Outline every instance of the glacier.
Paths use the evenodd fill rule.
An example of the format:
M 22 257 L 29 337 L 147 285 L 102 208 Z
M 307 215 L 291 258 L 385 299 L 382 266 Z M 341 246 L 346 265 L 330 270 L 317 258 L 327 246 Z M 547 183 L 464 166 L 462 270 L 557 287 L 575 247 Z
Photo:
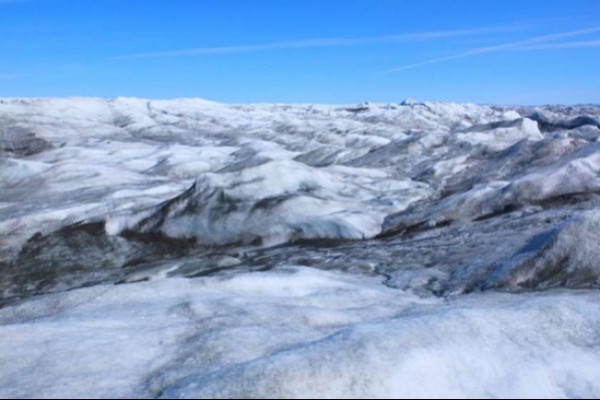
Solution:
M 71 98 L 67 99 L 0 99 L 0 397 L 171 397 L 278 398 L 600 397 L 600 245 L 600 109 L 599 105 L 518 107 L 410 101 L 384 104 L 333 105 L 283 104 L 230 105 L 195 99 L 168 100 Z

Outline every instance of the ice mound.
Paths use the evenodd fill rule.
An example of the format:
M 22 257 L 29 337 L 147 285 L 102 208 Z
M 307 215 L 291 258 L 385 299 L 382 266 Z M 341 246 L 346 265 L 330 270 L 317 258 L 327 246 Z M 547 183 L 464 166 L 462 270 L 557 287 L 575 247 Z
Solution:
M 422 105 L 424 104 L 420 102 L 414 99 L 414 98 L 409 97 L 407 98 L 401 102 L 401 105 L 404 106 L 413 106 Z
M 288 268 L 275 272 L 244 274 L 223 278 L 216 277 L 193 280 L 171 279 L 117 286 L 100 286 L 41 297 L 0 310 L 0 369 L 0 397 L 84 397 L 93 389 L 98 397 L 233 398 L 243 397 L 290 398 L 521 397 L 598 397 L 600 390 L 597 373 L 600 368 L 600 350 L 597 333 L 600 328 L 600 294 L 593 292 L 513 295 L 493 293 L 473 295 L 451 300 L 426 299 L 381 286 L 377 280 L 303 268 Z
M 600 233 L 600 211 L 589 211 L 572 218 L 558 227 L 534 236 L 512 257 L 500 265 L 493 265 L 486 270 L 480 270 L 471 272 L 477 277 L 468 284 L 466 288 L 481 290 L 498 289 L 519 290 L 534 289 L 538 290 L 558 287 L 581 288 L 592 288 L 600 286 L 600 249 L 597 238 Z
M 331 173 L 314 169 L 291 160 L 267 163 L 235 172 L 205 177 L 196 181 L 186 192 L 158 206 L 155 210 L 145 211 L 132 217 L 115 218 L 107 222 L 107 232 L 114 235 L 129 231 L 145 234 L 158 233 L 170 238 L 191 239 L 202 245 L 223 245 L 256 243 L 271 245 L 300 240 L 323 239 L 364 239 L 373 237 L 378 234 L 385 214 L 374 207 L 370 210 L 360 206 L 360 197 L 367 201 L 369 194 L 356 185 L 335 178 Z
M 458 139 L 475 145 L 481 145 L 492 150 L 503 150 L 522 140 L 529 140 L 536 141 L 544 138 L 540 131 L 537 123 L 531 119 L 525 118 L 520 118 L 513 121 L 503 121 L 499 123 L 493 123 L 482 126 L 475 126 L 470 128 L 467 132 L 458 134 Z
M 594 196 L 600 189 L 600 149 L 597 144 L 587 144 L 580 148 L 566 143 L 556 146 L 545 142 L 539 154 L 548 160 L 548 164 L 534 164 L 521 166 L 513 161 L 518 160 L 518 154 L 510 154 L 511 164 L 501 166 L 506 169 L 503 175 L 498 176 L 497 170 L 487 171 L 479 168 L 478 183 L 471 182 L 471 188 L 452 194 L 433 202 L 421 204 L 397 214 L 388 216 L 384 225 L 384 232 L 399 232 L 416 228 L 446 224 L 456 221 L 470 221 L 487 218 L 531 206 L 544 206 L 564 202 L 577 196 Z M 498 177 L 506 177 L 512 180 L 494 180 Z M 555 160 L 558 155 L 562 155 L 561 159 Z M 491 164 L 496 169 L 498 164 Z M 508 175 L 507 170 L 513 173 Z
M 543 131 L 547 131 L 572 130 L 586 126 L 590 126 L 600 128 L 600 123 L 598 119 L 587 115 L 580 116 L 570 119 L 565 119 L 564 116 L 560 116 L 552 115 L 552 113 L 547 113 L 536 111 L 528 117 L 537 122 Z

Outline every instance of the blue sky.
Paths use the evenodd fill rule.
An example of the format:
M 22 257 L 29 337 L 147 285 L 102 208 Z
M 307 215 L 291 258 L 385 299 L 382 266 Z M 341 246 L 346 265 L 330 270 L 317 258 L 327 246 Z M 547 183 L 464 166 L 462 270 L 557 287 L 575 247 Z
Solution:
M 600 0 L 585 0 L 253 0 L 0 0 L 0 97 L 129 96 L 152 98 L 198 97 L 236 103 L 260 102 L 341 103 L 400 101 L 406 98 L 504 104 L 576 103 L 600 103 Z

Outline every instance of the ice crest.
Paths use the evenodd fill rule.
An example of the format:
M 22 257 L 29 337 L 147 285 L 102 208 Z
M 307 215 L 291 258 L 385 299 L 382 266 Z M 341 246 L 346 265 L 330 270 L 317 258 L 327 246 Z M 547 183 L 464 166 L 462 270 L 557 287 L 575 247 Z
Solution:
M 414 106 L 422 104 L 422 103 L 419 102 L 411 97 L 408 97 L 400 103 L 403 106 Z

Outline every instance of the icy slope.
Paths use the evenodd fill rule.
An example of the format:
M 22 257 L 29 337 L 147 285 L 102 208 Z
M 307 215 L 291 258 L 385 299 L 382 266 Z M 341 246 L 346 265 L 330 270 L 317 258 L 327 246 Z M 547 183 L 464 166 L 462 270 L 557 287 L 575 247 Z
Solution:
M 403 109 L 397 110 L 398 118 L 406 114 L 406 127 L 399 129 L 384 109 L 360 115 L 342 108 L 326 107 L 256 106 L 228 106 L 194 100 L 159 102 L 125 99 L 111 101 L 76 99 L 27 101 L 7 100 L 0 103 L 0 118 L 8 160 L 4 158 L 0 179 L 5 190 L 0 199 L 5 208 L 0 225 L 7 234 L 6 246 L 17 247 L 37 230 L 45 233 L 67 223 L 87 219 L 106 219 L 116 214 L 129 214 L 172 197 L 190 187 L 195 179 L 202 177 L 212 188 L 220 188 L 248 204 L 289 195 L 297 195 L 293 207 L 314 218 L 327 217 L 334 232 L 340 220 L 343 231 L 345 217 L 336 214 L 345 209 L 349 217 L 352 237 L 373 237 L 386 213 L 403 209 L 409 203 L 427 195 L 425 186 L 398 175 L 393 169 L 369 169 L 336 165 L 354 160 L 393 141 L 406 139 L 405 129 L 447 129 L 444 124 L 459 123 L 460 117 L 449 114 L 415 116 Z M 9 156 L 36 152 L 25 159 Z M 272 237 L 270 242 L 286 241 L 285 232 L 281 238 Z M 29 144 L 30 148 L 15 152 L 15 142 L 18 150 Z M 482 110 L 482 118 L 492 110 Z
M 444 163 L 465 164 L 455 150 L 462 147 L 504 148 L 523 139 L 540 140 L 541 135 L 533 121 L 520 119 L 519 115 L 471 105 L 429 104 L 365 106 L 361 107 L 289 106 L 229 106 L 197 100 L 154 102 L 132 99 L 103 100 L 74 99 L 70 100 L 4 100 L 0 105 L 0 122 L 3 134 L 3 147 L 9 158 L 3 160 L 1 181 L 5 189 L 0 200 L 5 208 L 0 225 L 7 234 L 5 247 L 17 248 L 35 232 L 46 233 L 72 221 L 108 219 L 115 215 L 130 214 L 181 193 L 200 177 L 212 188 L 223 190 L 224 194 L 249 205 L 289 196 L 292 204 L 269 215 L 286 214 L 286 208 L 292 207 L 309 219 L 325 219 L 327 225 L 312 229 L 292 218 L 281 217 L 274 232 L 252 232 L 269 243 L 286 242 L 298 230 L 309 229 L 299 237 L 374 237 L 385 215 L 403 210 L 407 205 L 435 194 L 436 188 L 414 179 L 423 162 L 439 164 L 438 175 L 447 175 Z M 499 128 L 485 125 L 495 121 L 514 118 L 515 122 Z M 189 230 L 170 230 L 173 236 L 193 236 Z M 239 240 L 233 235 L 228 238 L 214 238 L 215 242 Z M 214 240 L 199 231 L 200 239 Z M 471 131 L 478 128 L 486 130 L 485 134 Z M 239 218 L 252 217 L 245 211 Z M 457 130 L 470 132 L 448 135 Z M 118 228 L 112 223 L 111 232 Z
M 0 99 L 0 397 L 81 397 L 93 392 L 108 397 L 599 397 L 600 355 L 599 351 L 600 223 L 600 106 L 515 108 L 408 101 L 403 103 L 344 106 L 286 105 L 228 105 L 199 100 L 154 101 L 122 99 Z
M 379 236 L 396 238 L 402 246 L 403 239 L 444 225 L 464 231 L 460 240 L 469 242 L 457 250 L 459 265 L 445 263 L 443 250 L 426 262 L 402 259 L 392 264 L 383 246 L 385 261 L 370 264 L 395 280 L 409 265 L 437 267 L 420 273 L 435 276 L 434 291 L 459 291 L 481 286 L 468 276 L 496 266 L 545 229 L 538 222 L 550 218 L 549 230 L 577 211 L 564 205 L 575 195 L 592 209 L 599 188 L 598 107 L 512 109 L 441 103 L 364 104 L 356 106 L 268 105 L 226 105 L 200 100 L 149 101 L 137 99 L 80 99 L 0 100 L 2 151 L 0 175 L 0 262 L 4 261 L 0 289 L 4 297 L 76 287 L 84 284 L 127 279 L 128 267 L 199 253 L 205 254 L 227 245 L 233 258 L 270 246 L 307 241 L 370 239 Z M 472 232 L 469 223 L 490 219 L 481 228 L 503 223 L 497 216 L 516 217 L 512 213 L 533 211 L 538 217 L 517 235 L 507 226 L 506 252 L 491 246 L 499 258 L 473 259 L 479 227 Z M 595 271 L 584 279 L 574 278 L 557 285 L 589 287 L 598 283 Z M 438 248 L 440 244 L 430 240 L 428 249 Z M 353 260 L 365 258 L 351 251 Z M 84 258 L 82 252 L 96 256 Z

